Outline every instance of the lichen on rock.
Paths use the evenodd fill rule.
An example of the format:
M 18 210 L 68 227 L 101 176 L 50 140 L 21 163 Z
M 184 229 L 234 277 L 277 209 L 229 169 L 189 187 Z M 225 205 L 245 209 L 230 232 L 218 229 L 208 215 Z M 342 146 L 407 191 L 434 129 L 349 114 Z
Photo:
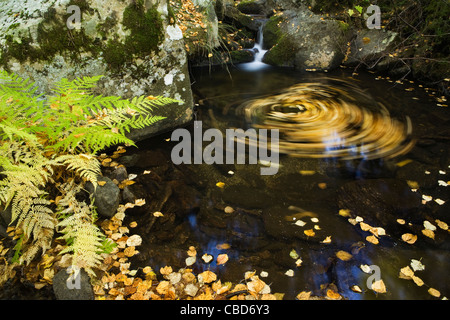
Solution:
M 142 139 L 174 126 L 179 126 L 191 120 L 193 101 L 187 65 L 187 58 L 179 27 L 170 20 L 170 11 L 166 0 L 150 0 L 127 3 L 120 0 L 108 1 L 107 7 L 103 0 L 26 0 L 19 5 L 15 0 L 3 1 L 0 10 L 0 68 L 13 72 L 25 78 L 29 78 L 38 84 L 38 93 L 47 93 L 53 83 L 65 77 L 70 79 L 83 76 L 105 75 L 99 84 L 96 94 L 115 95 L 131 98 L 138 95 L 161 95 L 180 98 L 181 103 L 161 108 L 157 114 L 169 117 L 135 136 Z M 80 9 L 81 20 L 70 29 L 66 23 L 72 13 L 66 9 L 72 4 Z M 174 81 L 166 81 L 168 73 Z

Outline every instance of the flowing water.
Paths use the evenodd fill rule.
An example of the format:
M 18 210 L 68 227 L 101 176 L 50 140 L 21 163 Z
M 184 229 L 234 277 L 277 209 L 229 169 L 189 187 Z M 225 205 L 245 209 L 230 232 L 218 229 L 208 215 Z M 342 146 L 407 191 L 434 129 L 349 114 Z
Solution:
M 198 105 L 195 117 L 201 123 L 203 132 L 209 128 L 221 129 L 248 128 L 255 124 L 246 120 L 245 113 L 249 105 L 260 105 L 269 100 L 285 101 L 285 95 L 296 96 L 294 88 L 312 86 L 314 94 L 326 90 L 343 90 L 339 83 L 349 84 L 345 90 L 356 110 L 371 110 L 369 124 L 364 122 L 351 126 L 344 126 L 338 121 L 330 126 L 320 117 L 307 118 L 313 129 L 315 120 L 322 130 L 311 132 L 313 138 L 335 125 L 345 129 L 334 132 L 334 139 L 321 140 L 319 147 L 306 149 L 313 142 L 304 140 L 280 155 L 277 174 L 264 176 L 260 174 L 261 164 L 172 164 L 170 151 L 179 143 L 169 140 L 170 133 L 150 140 L 141 145 L 139 152 L 145 152 L 146 145 L 162 155 L 162 163 L 128 169 L 142 177 L 143 169 L 152 169 L 158 176 L 157 209 L 165 214 L 164 219 L 143 218 L 140 230 L 148 247 L 142 247 L 138 260 L 143 265 L 149 265 L 157 269 L 165 265 L 184 267 L 187 249 L 192 245 L 197 249 L 197 261 L 192 267 L 197 273 L 208 269 L 217 273 L 222 281 L 242 282 L 245 271 L 255 271 L 276 292 L 285 293 L 285 299 L 294 299 L 300 291 L 312 291 L 313 295 L 324 296 L 329 288 L 349 299 L 430 299 L 429 288 L 439 289 L 442 297 L 450 295 L 448 264 L 450 259 L 448 230 L 437 225 L 442 221 L 449 223 L 450 144 L 448 139 L 450 116 L 447 108 L 438 106 L 433 95 L 407 79 L 400 83 L 368 73 L 354 75 L 346 70 L 320 74 L 300 73 L 290 69 L 267 67 L 257 69 L 243 64 L 226 70 L 202 68 L 192 70 L 193 87 Z M 295 117 L 295 132 L 305 133 L 305 122 L 300 121 L 309 107 L 299 107 L 298 94 L 293 112 L 291 104 L 280 116 L 278 108 L 257 110 L 259 124 L 274 124 L 260 120 L 277 114 L 276 125 L 280 126 L 287 117 Z M 426 268 L 414 272 L 425 283 L 419 287 L 413 280 L 399 278 L 400 269 L 411 264 L 412 259 L 420 261 Z M 205 253 L 214 255 L 226 253 L 230 259 L 223 265 L 203 262 L 200 257 Z M 324 156 L 330 142 L 333 150 L 349 154 L 353 144 L 359 156 L 341 157 L 333 153 Z M 388 292 L 378 294 L 369 288 L 372 282 L 381 278 Z M 401 238 L 407 232 L 418 236 L 416 242 L 410 245 Z M 345 104 L 341 97 L 332 103 L 333 107 L 324 111 L 343 113 L 335 104 Z M 325 103 L 315 95 L 303 99 L 304 104 Z M 424 224 L 433 230 L 433 239 L 423 234 Z M 364 149 L 368 144 L 393 137 L 373 148 Z M 356 135 L 358 139 L 341 139 L 339 135 Z M 339 215 L 340 209 L 349 209 L 349 216 Z M 365 126 L 379 127 L 361 134 Z M 363 271 L 364 266 L 371 266 L 372 274 Z M 280 134 L 280 144 L 290 140 Z M 193 124 L 187 128 L 194 136 L 195 128 Z M 363 292 L 355 292 L 352 287 L 357 285 Z M 383 114 L 379 121 L 374 118 L 377 113 Z M 351 254 L 350 258 L 342 255 L 342 250 Z M 357 116 L 367 119 L 365 111 Z M 389 124 L 396 128 L 388 132 Z

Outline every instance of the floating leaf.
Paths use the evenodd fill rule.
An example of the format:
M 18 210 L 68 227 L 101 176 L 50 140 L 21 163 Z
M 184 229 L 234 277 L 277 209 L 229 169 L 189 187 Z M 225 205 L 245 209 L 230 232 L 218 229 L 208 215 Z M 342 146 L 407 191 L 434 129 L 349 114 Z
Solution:
M 428 290 L 428 293 L 433 296 L 438 298 L 439 296 L 440 298 L 440 293 L 439 291 L 435 289 L 430 287 Z
M 360 222 L 360 226 L 363 231 L 367 231 L 371 229 L 372 227 L 369 225 L 363 222 Z
M 134 247 L 138 246 L 142 244 L 142 238 L 138 235 L 133 235 L 129 237 L 128 238 L 126 242 L 127 246 L 134 246 Z
M 245 272 L 244 277 L 245 280 L 247 280 L 251 278 L 256 274 L 256 270 L 254 271 L 249 271 Z
M 336 257 L 343 261 L 347 261 L 351 259 L 353 256 L 349 253 L 345 251 L 341 250 L 337 252 L 336 253 Z
M 227 205 L 224 209 L 224 211 L 225 213 L 230 214 L 234 212 L 234 209 L 232 207 L 228 206 Z
M 352 216 L 350 214 L 351 211 L 347 209 L 340 209 L 339 211 L 339 215 L 344 217 L 348 217 Z
M 354 285 L 349 288 L 354 292 L 358 293 L 362 293 L 362 289 L 358 286 L 356 285 Z
M 414 273 L 412 269 L 408 266 L 405 267 L 400 269 L 400 272 L 399 277 L 402 279 L 408 279 L 406 280 L 412 279 L 412 278 L 414 275 Z
M 194 246 L 190 246 L 188 251 L 187 252 L 188 256 L 192 257 L 197 255 L 197 252 Z
M 323 243 L 331 243 L 331 236 L 327 236 L 322 242 Z
M 308 237 L 312 237 L 315 236 L 315 233 L 313 229 L 307 229 L 309 230 L 304 230 L 304 234 L 308 236 Z
M 433 231 L 428 229 L 424 229 L 423 231 L 422 229 L 422 233 L 426 236 L 434 240 L 435 236 L 435 235 Z
M 294 271 L 291 269 L 290 269 L 286 271 L 285 274 L 286 275 L 290 277 L 293 277 L 294 275 Z
M 218 265 L 225 264 L 228 260 L 229 259 L 227 254 L 220 254 L 218 255 L 216 260 Z
M 314 175 L 315 173 L 315 171 L 313 170 L 300 170 L 300 174 L 303 175 L 307 176 L 310 175 Z
M 403 241 L 409 244 L 413 244 L 415 243 L 417 239 L 417 235 L 414 235 L 410 233 L 407 233 L 403 234 L 401 238 L 402 238 Z
M 360 265 L 360 269 L 364 272 L 367 273 L 371 273 L 372 269 L 369 265 Z
M 427 220 L 426 219 L 423 223 L 423 224 L 425 228 L 425 229 L 434 231 L 436 230 L 436 226 L 435 226 L 432 224 Z
M 157 211 L 153 213 L 153 216 L 156 217 L 163 217 L 164 216 L 161 212 Z
M 218 182 L 217 181 L 216 186 L 220 188 L 224 188 L 225 184 L 226 183 L 220 182 Z
M 306 222 L 303 221 L 299 219 L 299 221 L 298 219 L 295 223 L 295 225 L 302 227 L 306 225 Z
M 289 254 L 292 259 L 298 259 L 299 257 L 299 256 L 295 249 L 293 249 L 289 252 L 291 253 Z
M 213 260 L 213 256 L 205 253 L 202 257 L 202 260 L 206 263 L 208 263 L 212 261 Z
M 216 249 L 221 250 L 225 250 L 230 249 L 231 246 L 227 243 L 221 243 L 223 244 L 218 244 L 216 245 Z
M 384 283 L 382 279 L 379 280 L 372 283 L 371 289 L 378 293 L 384 293 L 386 292 L 386 288 Z
M 311 295 L 311 291 L 305 292 L 307 291 L 303 291 L 301 292 L 295 297 L 299 300 L 309 300 Z
M 425 267 L 421 262 L 421 261 L 415 259 L 411 259 L 411 263 L 410 264 L 413 270 L 416 271 L 421 271 L 425 269 Z
M 366 241 L 367 241 L 371 243 L 377 245 L 375 244 L 379 244 L 379 242 L 377 238 L 373 235 L 369 236 L 366 237 Z
M 189 266 L 193 265 L 196 261 L 196 256 L 191 256 L 185 259 L 185 261 L 186 265 Z
M 334 300 L 336 300 L 341 299 L 341 295 L 338 293 L 330 289 L 328 289 L 326 293 L 327 297 L 328 298 Z
M 420 278 L 414 275 L 413 274 L 412 279 L 417 286 L 422 286 L 424 283 Z
M 448 224 L 438 219 L 435 220 L 435 221 L 438 226 L 439 227 L 444 230 L 448 230 Z

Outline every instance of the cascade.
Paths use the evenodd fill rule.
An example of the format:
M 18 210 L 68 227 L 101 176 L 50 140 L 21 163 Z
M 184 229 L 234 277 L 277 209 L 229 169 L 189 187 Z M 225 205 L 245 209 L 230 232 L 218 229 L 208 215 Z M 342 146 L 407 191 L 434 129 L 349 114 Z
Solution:
M 256 41 L 253 48 L 248 50 L 250 50 L 254 52 L 254 61 L 248 63 L 244 63 L 240 65 L 241 68 L 245 70 L 252 71 L 263 69 L 270 66 L 262 62 L 263 58 L 265 54 L 268 50 L 264 50 L 263 43 L 264 43 L 263 34 L 263 29 L 265 22 L 266 21 L 262 21 L 257 33 Z

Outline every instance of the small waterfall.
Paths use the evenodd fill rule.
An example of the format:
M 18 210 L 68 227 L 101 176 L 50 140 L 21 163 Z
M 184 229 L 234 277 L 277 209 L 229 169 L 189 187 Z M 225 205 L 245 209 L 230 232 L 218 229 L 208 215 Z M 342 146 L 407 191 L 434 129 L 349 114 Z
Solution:
M 255 51 L 255 58 L 254 62 L 262 62 L 262 60 L 264 56 L 267 51 L 263 49 L 263 24 L 260 25 L 257 36 L 257 40 L 252 50 Z
M 254 71 L 262 69 L 267 67 L 270 66 L 262 62 L 263 58 L 265 54 L 268 50 L 264 50 L 263 43 L 264 43 L 263 34 L 263 29 L 265 22 L 266 21 L 261 21 L 261 24 L 258 30 L 257 34 L 256 41 L 253 48 L 248 50 L 250 50 L 254 52 L 254 60 L 253 62 L 245 63 L 241 64 L 240 67 L 245 70 L 252 71 Z

